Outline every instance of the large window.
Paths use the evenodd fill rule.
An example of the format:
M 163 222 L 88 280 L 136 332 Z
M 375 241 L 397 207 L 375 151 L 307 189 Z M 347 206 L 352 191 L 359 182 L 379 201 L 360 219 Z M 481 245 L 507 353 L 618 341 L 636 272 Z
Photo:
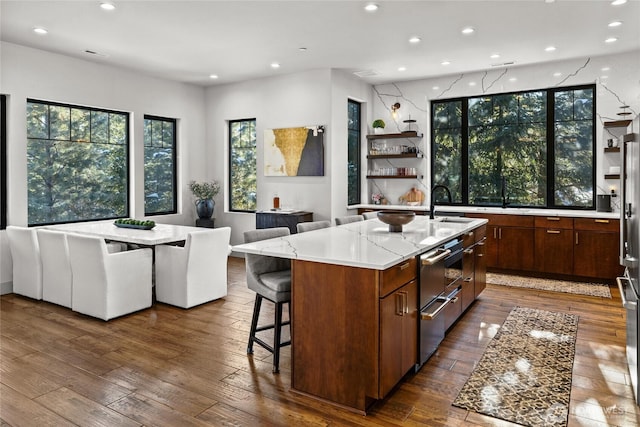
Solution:
M 348 165 L 348 205 L 359 204 L 361 201 L 360 190 L 361 186 L 360 177 L 360 157 L 361 135 L 361 103 L 352 100 L 348 100 Z
M 256 119 L 244 119 L 229 121 L 229 209 L 232 211 L 254 212 L 257 207 L 257 163 L 256 140 Z
M 432 182 L 450 187 L 454 204 L 466 205 L 559 208 L 563 207 L 593 209 L 595 196 L 595 156 L 594 152 L 595 118 L 595 86 L 588 86 L 542 90 L 433 101 L 432 106 Z
M 27 100 L 27 158 L 28 180 L 28 225 L 37 225 L 54 223 L 106 219 L 128 216 L 128 173 L 129 117 L 128 113 L 119 112 L 33 100 Z
M 144 120 L 144 155 L 145 161 L 144 165 L 145 179 L 145 215 L 152 215 L 177 213 L 176 172 L 176 119 L 156 117 L 145 115 Z
M 7 131 L 6 112 L 6 95 L 0 95 L 0 229 L 5 229 L 7 224 L 7 214 L 6 216 L 7 208 L 7 179 L 6 140 Z

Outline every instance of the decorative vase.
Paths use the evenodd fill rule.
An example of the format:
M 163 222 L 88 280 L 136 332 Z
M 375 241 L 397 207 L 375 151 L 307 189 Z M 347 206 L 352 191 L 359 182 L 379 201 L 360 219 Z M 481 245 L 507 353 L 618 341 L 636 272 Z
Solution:
M 215 203 L 213 199 L 200 199 L 195 202 L 197 215 L 201 219 L 210 219 L 214 212 Z

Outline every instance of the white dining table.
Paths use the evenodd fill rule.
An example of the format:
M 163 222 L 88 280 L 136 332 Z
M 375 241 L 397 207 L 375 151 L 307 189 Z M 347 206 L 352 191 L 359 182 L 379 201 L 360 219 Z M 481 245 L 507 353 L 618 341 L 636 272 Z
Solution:
M 99 221 L 59 224 L 43 226 L 44 228 L 59 231 L 96 236 L 103 238 L 110 241 L 142 245 L 151 247 L 162 244 L 176 244 L 186 241 L 188 233 L 196 231 L 202 231 L 203 229 L 199 227 L 156 223 L 154 229 L 148 230 L 116 227 L 113 220 L 107 220 L 103 221 Z

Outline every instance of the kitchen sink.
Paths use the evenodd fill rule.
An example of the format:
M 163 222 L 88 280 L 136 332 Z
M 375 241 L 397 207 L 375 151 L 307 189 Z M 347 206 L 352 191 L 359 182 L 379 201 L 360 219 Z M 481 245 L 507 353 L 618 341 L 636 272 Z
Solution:
M 470 223 L 476 220 L 475 218 L 455 217 L 436 217 L 433 221 L 439 222 L 458 223 Z

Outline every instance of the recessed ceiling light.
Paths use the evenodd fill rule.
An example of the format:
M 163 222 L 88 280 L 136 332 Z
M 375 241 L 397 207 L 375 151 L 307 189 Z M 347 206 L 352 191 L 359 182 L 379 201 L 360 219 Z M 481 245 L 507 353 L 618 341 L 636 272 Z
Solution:
M 446 65 L 450 65 L 451 63 L 450 61 L 446 60 L 445 60 L 441 62 L 441 65 L 446 66 Z
M 500 58 L 500 54 L 495 53 L 491 55 L 490 56 L 491 59 L 495 59 Z
M 609 71 L 610 69 L 610 67 L 605 67 L 601 68 L 601 71 Z
M 560 72 L 556 72 L 552 75 L 555 77 L 559 77 L 562 76 L 562 73 Z
M 557 50 L 555 49 L 557 48 L 553 46 L 549 46 L 545 48 L 545 51 L 550 52 Z
M 469 82 L 469 84 L 467 85 L 471 86 L 475 86 L 476 84 L 476 82 Z
M 377 4 L 369 3 L 363 8 L 368 12 L 374 12 L 378 10 L 378 6 Z
M 608 27 L 617 27 L 622 25 L 622 22 L 620 21 L 613 21 L 608 24 Z
M 398 71 L 401 72 L 406 71 L 406 67 L 402 66 L 398 68 Z
M 611 5 L 616 6 L 624 4 L 628 1 L 626 0 L 615 0 L 613 1 L 612 1 Z
M 48 33 L 48 32 L 49 31 L 44 28 L 40 27 L 36 27 L 32 30 L 36 33 L 42 35 L 44 35 Z
M 604 79 L 608 79 L 609 76 L 605 75 L 603 75 L 599 78 Z
M 618 39 L 615 37 L 610 37 L 605 40 L 606 43 L 612 43 L 617 41 Z
M 413 44 L 419 43 L 421 40 L 421 38 L 416 36 L 409 38 L 409 42 Z
M 307 50 L 307 48 L 305 47 L 300 47 L 298 50 L 301 52 L 306 52 Z
M 516 79 L 518 78 L 513 77 L 509 78 L 510 83 L 511 82 L 514 82 L 518 80 Z
M 211 79 L 218 79 L 219 77 L 218 75 L 214 74 L 210 74 L 209 77 Z
M 115 5 L 111 4 L 113 3 L 108 3 L 104 2 L 100 4 L 100 6 L 103 10 L 107 10 L 110 11 L 115 10 Z
M 439 86 L 434 86 L 433 85 L 432 90 L 438 90 L 439 88 Z
M 545 3 L 553 3 L 556 1 L 554 0 L 545 0 Z
M 280 64 L 276 62 L 274 62 L 270 64 L 271 68 L 275 68 L 274 69 L 280 68 Z
M 472 27 L 467 27 L 461 30 L 462 34 L 468 35 L 474 33 L 475 31 L 476 30 Z

